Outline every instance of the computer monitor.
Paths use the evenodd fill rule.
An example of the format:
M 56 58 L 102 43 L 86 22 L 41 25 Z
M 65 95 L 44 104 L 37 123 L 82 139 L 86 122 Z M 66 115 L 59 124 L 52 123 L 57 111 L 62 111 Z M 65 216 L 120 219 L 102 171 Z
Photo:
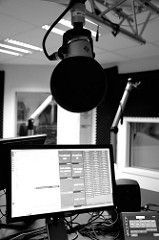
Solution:
M 4 138 L 0 139 L 0 154 L 1 152 L 0 161 L 0 190 L 2 190 L 6 188 L 7 182 L 8 181 L 7 177 L 7 173 L 9 170 L 9 160 L 6 156 L 6 150 L 5 146 L 9 146 L 17 144 L 18 145 L 33 145 L 40 144 L 40 145 L 44 144 L 47 137 L 47 135 L 45 134 L 39 134 L 35 135 L 25 136 L 18 137 Z
M 0 145 L 12 144 L 16 145 L 14 144 L 21 144 L 19 145 L 24 144 L 22 145 L 26 144 L 29 145 L 44 144 L 47 137 L 47 135 L 45 134 L 35 134 L 37 135 L 21 136 L 17 137 L 5 138 L 1 138 L 0 141 Z
M 8 155 L 10 164 L 10 180 L 7 189 L 7 218 L 9 222 L 30 219 L 44 218 L 48 219 L 52 218 L 59 219 L 72 214 L 101 211 L 106 210 L 115 206 L 114 200 L 115 182 L 112 147 L 111 145 L 102 146 L 94 145 L 63 145 L 23 146 L 18 145 L 16 146 L 11 146 L 8 151 Z M 59 236 L 54 236 L 54 239 L 66 239 Z M 61 234 L 61 229 L 55 232 L 57 233 Z

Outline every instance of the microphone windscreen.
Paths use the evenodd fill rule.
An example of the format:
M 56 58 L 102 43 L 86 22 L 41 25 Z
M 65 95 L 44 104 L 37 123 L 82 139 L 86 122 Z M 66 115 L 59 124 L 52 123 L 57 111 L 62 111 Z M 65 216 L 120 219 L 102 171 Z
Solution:
M 74 57 L 69 57 L 62 60 L 55 68 L 51 76 L 50 87 L 53 97 L 58 104 L 63 108 L 69 111 L 74 112 L 84 112 L 89 111 L 98 106 L 103 100 L 105 96 L 107 88 L 106 76 L 104 75 L 104 71 L 101 65 L 94 59 L 89 57 L 76 56 Z

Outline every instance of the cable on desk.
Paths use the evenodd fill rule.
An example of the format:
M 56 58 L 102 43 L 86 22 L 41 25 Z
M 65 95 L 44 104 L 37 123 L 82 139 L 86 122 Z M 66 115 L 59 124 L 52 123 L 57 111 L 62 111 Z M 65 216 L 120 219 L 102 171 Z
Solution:
M 20 240 L 24 239 L 25 240 L 33 238 L 33 237 L 41 234 L 45 234 L 46 232 L 46 227 L 41 227 L 33 230 L 29 230 L 17 233 L 14 234 L 3 238 L 0 240 L 17 240 L 21 239 Z
M 75 215 L 73 218 L 71 215 L 70 220 L 67 220 L 67 218 L 65 218 L 65 222 L 67 229 L 68 234 L 75 233 L 75 237 L 74 235 L 71 240 L 75 240 L 78 236 L 78 232 L 82 235 L 94 240 L 99 240 L 99 236 L 112 236 L 111 240 L 112 239 L 116 240 L 120 233 L 119 229 L 115 229 L 116 225 L 115 225 L 118 220 L 118 213 L 115 209 L 112 214 L 113 215 L 105 215 L 105 212 L 100 212 L 90 213 L 90 217 L 88 220 L 86 224 L 79 224 L 79 223 L 75 221 L 78 216 L 79 215 Z M 32 230 L 22 231 L 13 235 L 6 237 L 5 237 L 0 240 L 28 240 L 36 237 L 37 239 L 38 240 L 46 240 L 47 238 L 47 234 L 46 227 L 43 227 Z M 115 212 L 115 217 L 114 215 Z
M 70 220 L 67 220 L 67 218 L 65 218 L 66 228 L 67 226 L 67 232 L 68 234 L 75 233 L 75 234 L 74 238 L 73 236 L 71 240 L 74 240 L 78 238 L 78 231 L 75 230 L 73 226 L 73 225 L 80 226 L 80 224 L 76 222 L 73 221 L 80 215 L 78 214 L 77 214 L 73 217 L 74 216 L 70 216 Z
M 157 211 L 159 214 L 159 205 L 157 204 L 149 203 L 147 204 L 141 208 L 141 210 L 146 211 Z
M 2 192 L 0 196 L 1 197 L 3 196 L 6 195 L 6 190 L 4 189 L 0 191 Z
M 120 232 L 119 228 L 118 230 L 115 224 L 117 223 L 118 219 L 118 213 L 116 210 L 112 212 L 115 213 L 115 218 L 112 217 L 107 215 L 104 215 L 105 212 L 96 212 L 90 213 L 90 217 L 87 222 L 86 224 L 80 224 L 75 222 L 71 220 L 69 223 L 68 219 L 66 222 L 68 227 L 68 233 L 74 232 L 78 232 L 82 235 L 94 240 L 98 240 L 100 239 L 99 236 L 108 236 L 108 235 L 112 237 L 111 239 L 112 239 L 116 240 L 120 233 Z M 76 218 L 77 217 L 73 218 L 76 219 Z M 114 234 L 115 232 L 115 236 Z
M 74 232 L 75 236 L 72 237 L 71 240 L 74 240 L 78 238 L 78 232 Z
M 5 214 L 2 210 L 2 208 L 6 208 L 6 203 L 5 205 L 3 204 L 4 205 L 0 204 L 0 219 L 1 221 L 5 216 L 6 218 L 6 212 Z M 6 190 L 4 189 L 0 191 L 0 203 L 1 203 L 2 196 L 3 197 L 7 198 L 6 197 Z
M 67 226 L 67 229 L 70 230 L 74 227 L 72 226 L 76 224 L 77 225 L 78 225 L 80 224 L 73 221 L 80 215 L 78 214 L 77 213 L 74 217 L 72 216 L 68 217 L 71 219 L 69 220 L 68 221 L 66 217 L 65 220 L 65 222 Z

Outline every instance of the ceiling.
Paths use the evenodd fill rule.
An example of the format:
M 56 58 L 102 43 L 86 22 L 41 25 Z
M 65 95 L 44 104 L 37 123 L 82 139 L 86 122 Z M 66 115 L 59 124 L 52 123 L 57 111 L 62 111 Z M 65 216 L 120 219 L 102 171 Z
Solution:
M 143 58 L 154 57 L 159 56 L 159 11 L 156 12 L 144 7 L 145 0 L 141 5 L 135 2 L 137 7 L 137 11 L 134 16 L 131 8 L 133 0 L 125 1 L 121 1 L 124 3 L 120 4 L 121 0 L 105 0 L 107 1 L 88 0 L 88 4 L 86 1 L 87 16 L 91 19 L 93 18 L 95 22 L 99 24 L 99 28 L 100 36 L 98 42 L 93 37 L 93 43 L 95 55 L 95 58 L 99 63 L 104 64 L 116 63 Z M 42 48 L 42 42 L 46 32 L 41 26 L 46 24 L 51 25 L 56 19 L 66 8 L 69 1 L 59 0 L 13 0 L 0 0 L 0 43 L 4 43 L 5 38 L 9 38 L 35 45 Z M 33 54 L 25 54 L 19 57 L 9 55 L 0 52 L 0 65 L 7 64 L 56 64 L 57 62 L 48 60 L 43 51 L 38 52 L 33 52 Z M 46 47 L 49 54 L 56 52 L 61 47 L 63 38 L 61 36 L 51 32 L 46 41 Z M 139 38 L 143 39 L 147 42 L 144 44 L 138 42 L 124 34 L 125 32 L 132 30 L 129 24 L 125 19 L 133 15 L 137 22 L 135 25 L 137 31 L 130 34 L 135 36 L 139 35 Z M 109 18 L 113 23 L 120 24 L 121 31 L 117 32 L 115 37 L 112 33 L 112 29 L 109 25 Z M 158 0 L 147 1 L 158 9 Z M 141 31 L 142 24 L 146 24 L 142 36 L 138 31 L 137 26 Z M 70 19 L 70 11 L 65 15 L 66 19 Z M 96 32 L 97 27 L 96 25 L 92 25 L 92 26 Z M 86 24 L 86 28 L 91 26 Z M 66 27 L 62 28 L 67 31 Z M 122 22 L 123 15 L 125 17 Z M 92 10 L 98 10 L 93 12 Z M 150 18 L 147 18 L 148 14 Z M 115 2 L 116 6 L 113 5 Z

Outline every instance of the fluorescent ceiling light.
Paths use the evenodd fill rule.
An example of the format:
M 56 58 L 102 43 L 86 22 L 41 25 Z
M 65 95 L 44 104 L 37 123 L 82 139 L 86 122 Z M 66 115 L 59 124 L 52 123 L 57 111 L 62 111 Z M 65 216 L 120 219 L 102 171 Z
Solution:
M 32 52 L 28 50 L 17 47 L 16 47 L 9 45 L 0 43 L 0 47 L 12 50 L 24 53 L 28 54 L 27 53 L 31 54 Z
M 71 21 L 63 19 L 62 19 L 58 22 L 61 24 L 69 28 L 73 28 L 72 23 L 71 25 Z M 57 28 L 56 28 L 54 27 L 51 32 L 61 35 L 62 35 L 66 32 L 62 30 L 61 29 Z M 42 29 L 49 30 L 50 26 L 49 25 L 46 25 L 42 26 Z M 90 30 L 93 37 L 96 37 L 96 32 L 92 30 Z M 90 22 L 92 23 L 91 20 Z M 95 22 L 94 24 L 96 25 Z
M 43 49 L 33 45 L 22 42 L 12 39 L 11 39 L 8 38 L 3 41 L 8 43 L 9 44 L 1 43 L 0 44 L 0 48 L 1 46 L 0 52 L 3 53 L 4 53 L 16 56 L 23 56 L 23 54 L 30 54 L 34 53 L 30 50 L 39 51 L 43 51 Z
M 73 27 L 71 23 L 71 21 L 63 19 L 62 19 L 58 22 L 61 24 L 70 28 L 74 28 Z
M 92 30 L 90 30 L 93 37 L 96 37 L 96 32 Z M 99 35 L 100 35 L 100 34 L 99 33 Z
M 12 55 L 17 56 L 21 56 L 23 55 L 17 52 L 10 51 L 8 50 L 0 49 L 0 52 L 3 53 Z
M 59 22 L 59 23 L 68 27 L 72 28 L 72 24 L 70 20 L 67 20 L 62 18 Z M 85 21 L 90 23 L 96 26 L 97 26 L 99 25 L 94 22 L 86 18 L 85 17 Z
M 15 40 L 7 38 L 6 40 L 5 38 L 5 42 L 6 42 L 16 45 L 27 48 L 37 51 L 43 51 L 43 49 L 33 45 L 22 42 Z
M 51 31 L 52 32 L 57 34 L 62 35 L 66 32 L 64 31 L 54 27 Z M 41 27 L 43 28 L 41 29 L 48 30 L 49 30 L 50 26 L 49 25 L 45 25 Z
M 99 25 L 94 22 L 86 18 L 85 19 L 86 21 L 94 25 L 98 26 Z
M 72 23 L 71 25 L 71 21 L 63 19 L 62 19 L 58 22 L 61 24 L 67 27 L 72 28 L 73 28 Z M 96 37 L 96 32 L 94 30 L 90 30 L 92 34 L 93 37 Z M 93 22 L 87 19 L 84 19 L 87 21 L 92 24 L 97 26 L 98 25 Z

